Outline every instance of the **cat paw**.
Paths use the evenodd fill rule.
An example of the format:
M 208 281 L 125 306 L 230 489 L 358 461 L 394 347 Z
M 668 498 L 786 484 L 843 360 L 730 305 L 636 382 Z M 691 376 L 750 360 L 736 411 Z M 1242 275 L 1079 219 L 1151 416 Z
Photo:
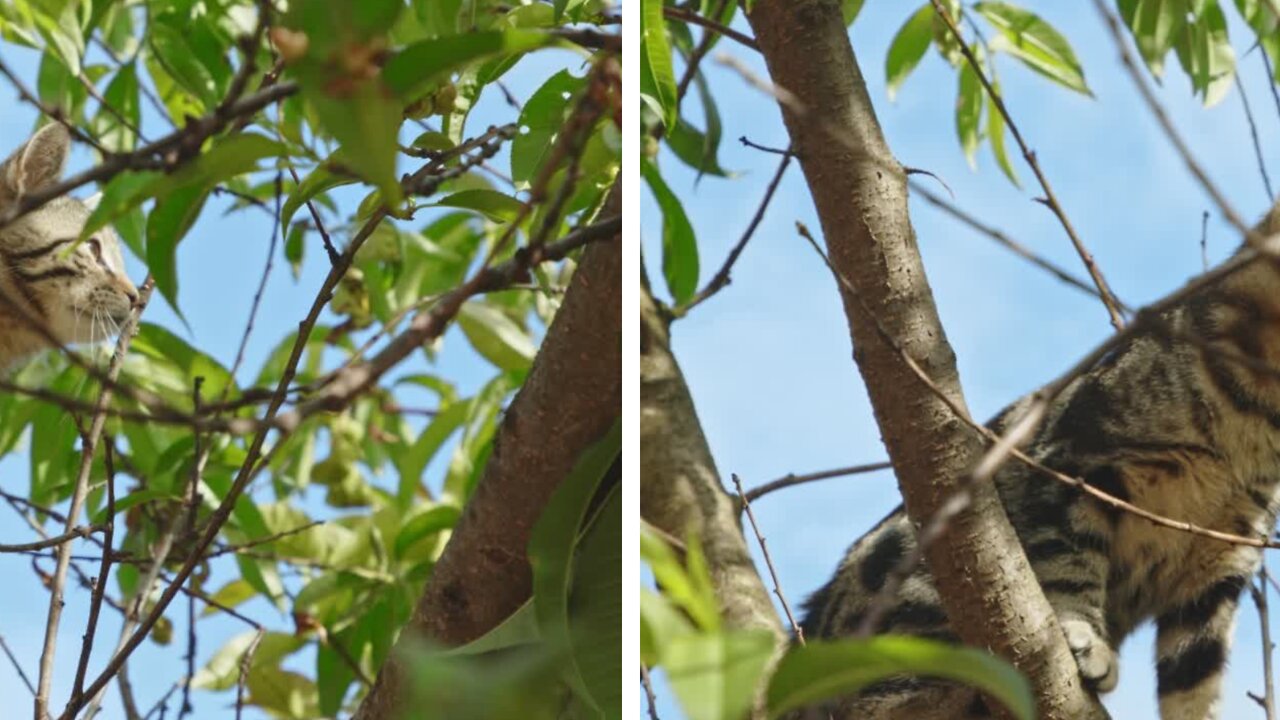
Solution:
M 1099 692 L 1107 692 L 1113 690 L 1118 682 L 1118 661 L 1115 652 L 1087 621 L 1077 618 L 1063 618 L 1061 623 L 1067 642 L 1076 660 L 1081 676 L 1089 687 Z

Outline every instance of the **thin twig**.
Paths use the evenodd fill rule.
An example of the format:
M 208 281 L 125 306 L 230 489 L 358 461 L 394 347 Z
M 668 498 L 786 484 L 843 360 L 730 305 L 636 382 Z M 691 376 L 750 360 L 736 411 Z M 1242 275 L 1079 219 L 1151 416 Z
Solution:
M 1096 287 L 1034 253 L 1029 248 L 1013 239 L 1000 230 L 988 225 L 941 196 L 926 188 L 923 184 L 908 179 L 909 188 L 935 207 L 972 229 L 991 238 L 1007 249 L 1052 275 L 1062 282 L 1095 298 L 1101 297 Z M 1120 302 L 1120 310 L 1127 312 L 1129 308 Z
M 656 707 L 657 700 L 653 689 L 651 680 L 647 666 L 642 662 L 640 666 L 641 674 L 641 682 L 646 694 L 648 713 L 650 720 L 660 720 Z
M 1259 172 L 1262 179 L 1267 197 L 1267 203 L 1274 202 L 1275 197 L 1266 167 L 1258 130 L 1247 95 L 1244 85 L 1238 73 L 1234 73 L 1234 80 L 1241 99 L 1242 107 L 1249 127 L 1251 139 Z
M 789 603 L 781 590 L 776 570 L 767 547 L 767 542 L 758 525 L 748 499 L 744 493 L 741 481 L 738 475 L 734 472 L 731 476 L 737 493 L 738 499 L 747 516 L 762 552 L 768 570 L 772 579 L 774 592 L 780 602 L 786 617 L 800 645 L 806 644 L 802 627 L 796 622 Z
M 18 659 L 12 652 L 2 636 L 0 636 L 0 649 L 8 658 L 21 680 L 29 690 L 33 696 L 36 694 L 36 689 L 29 678 L 24 671 Z
M 948 11 L 940 0 L 930 0 L 935 8 L 936 16 L 942 20 L 957 43 L 972 69 L 1005 122 L 1020 149 L 1024 159 L 1035 175 L 1044 193 L 1043 202 L 1059 220 L 1092 280 L 1116 330 L 1121 330 L 1125 325 L 1120 310 L 1121 305 L 1115 298 L 1092 255 L 1085 245 L 1067 216 L 1038 162 L 1036 153 L 1029 148 L 1006 106 L 1000 93 L 994 88 L 981 64 Z
M 70 545 L 60 545 L 51 591 L 51 596 L 39 669 L 38 691 L 35 700 L 35 717 L 42 719 L 47 716 L 58 630 L 63 607 L 63 596 L 68 569 Z M 112 390 L 105 386 L 99 394 L 88 434 L 84 437 L 80 465 L 74 485 L 66 522 L 68 532 L 74 529 L 73 524 L 80 515 L 87 495 L 94 452 L 105 425 L 106 415 L 105 411 L 111 400 Z M 113 381 L 118 377 L 141 314 L 147 305 L 154 282 L 149 274 L 139 290 L 137 303 L 121 331 L 107 374 Z
M 663 6 L 663 13 L 666 18 L 672 19 L 699 26 L 733 40 L 738 43 L 753 50 L 759 50 L 757 43 L 750 37 L 727 26 L 681 7 L 669 6 Z
M 1258 573 L 1258 585 L 1250 584 L 1250 591 L 1259 615 L 1264 679 L 1264 694 L 1261 699 L 1251 694 L 1249 695 L 1259 702 L 1265 713 L 1265 720 L 1276 720 L 1276 707 L 1273 668 L 1273 657 L 1274 645 L 1271 638 L 1268 605 L 1268 591 L 1267 586 L 1269 575 L 1264 562 Z
M 935 383 L 913 358 L 896 341 L 869 310 L 850 281 L 837 270 L 803 224 L 796 223 L 801 235 L 819 255 L 846 293 L 864 305 L 864 312 L 871 319 L 878 334 L 898 355 L 917 378 L 946 404 L 956 418 L 981 435 L 992 447 L 971 473 L 964 487 L 989 478 L 1005 458 L 1013 457 L 1032 469 L 1078 490 L 1112 507 L 1142 518 L 1160 526 L 1232 544 L 1263 548 L 1280 548 L 1280 542 L 1222 532 L 1157 514 L 1118 498 L 1076 477 L 1059 472 L 1028 456 L 1017 447 L 1019 439 L 1026 437 L 1026 427 L 1034 427 L 1057 390 L 1050 390 L 1068 378 L 1073 378 L 1096 363 L 1097 358 L 1113 349 L 1113 343 L 1126 341 L 1139 328 L 1145 328 L 1155 314 L 1156 306 L 1169 306 L 1191 286 L 1201 287 L 1207 277 L 1221 272 L 1225 268 L 1248 262 L 1240 259 L 1248 257 L 1249 247 L 1229 263 L 1201 276 L 1184 288 L 1139 312 L 1135 320 L 1122 331 L 1114 334 L 1065 375 L 1031 395 L 1032 400 L 1024 408 L 1022 421 L 1031 416 L 1030 422 L 1019 422 L 1002 436 L 995 433 L 976 421 Z M 953 516 L 965 507 L 961 499 L 953 498 L 947 502 L 962 503 L 952 508 L 945 503 L 937 515 L 945 509 Z
M 731 283 L 730 273 L 733 267 L 760 224 L 792 159 L 792 154 L 788 151 L 783 153 L 782 158 L 763 196 L 746 228 L 720 268 L 707 284 L 686 303 L 671 310 L 675 318 L 681 317 Z
M 873 472 L 892 468 L 892 463 L 882 462 L 851 466 L 800 475 L 790 474 L 753 488 L 744 494 L 744 501 L 753 502 L 767 494 L 781 489 L 811 482 L 840 477 Z
M 106 514 L 104 522 L 103 552 L 97 578 L 92 591 L 89 614 L 76 673 L 72 695 L 83 693 L 83 685 L 96 634 L 97 625 L 109 577 L 112 560 L 110 551 L 114 546 L 114 521 L 116 512 L 114 450 L 114 443 L 109 441 L 103 444 L 106 479 Z

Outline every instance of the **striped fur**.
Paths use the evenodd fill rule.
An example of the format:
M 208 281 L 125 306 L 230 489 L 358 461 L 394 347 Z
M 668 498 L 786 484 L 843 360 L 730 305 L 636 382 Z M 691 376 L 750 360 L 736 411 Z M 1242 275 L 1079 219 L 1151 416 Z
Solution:
M 75 243 L 91 211 L 86 203 L 64 195 L 0 228 L 0 369 L 51 346 L 50 337 L 61 345 L 100 341 L 116 333 L 137 300 L 137 291 L 126 275 L 116 233 L 105 227 L 83 243 Z M 60 175 L 69 149 L 69 135 L 63 127 L 55 124 L 44 127 L 0 165 L 0 213 L 25 195 L 55 183 Z
M 1271 534 L 1280 500 L 1280 376 L 1229 358 L 1242 355 L 1280 369 L 1280 264 L 1259 260 L 1163 314 L 1161 323 L 1135 337 L 1067 387 L 1052 407 L 1026 452 L 1038 461 L 1160 515 L 1228 533 L 1261 538 Z M 1220 687 L 1240 595 L 1260 563 L 1260 551 L 1162 527 L 1102 503 L 1012 460 L 995 477 L 998 493 L 1089 686 L 1107 692 L 1118 684 L 1116 647 L 1141 623 L 1152 618 L 1157 625 L 1156 670 L 1162 720 L 1217 719 Z M 886 576 L 916 542 L 913 527 L 900 507 L 854 544 L 827 585 L 810 598 L 803 627 L 808 638 L 852 635 Z M 926 680 L 902 679 L 822 709 L 813 717 L 934 719 L 989 716 L 980 698 L 965 688 Z M 922 565 L 910 573 L 875 630 L 954 639 L 929 573 Z M 1265 234 L 1280 232 L 1280 210 L 1274 209 L 1259 229 Z M 991 423 L 998 430 L 1019 415 L 1017 403 Z

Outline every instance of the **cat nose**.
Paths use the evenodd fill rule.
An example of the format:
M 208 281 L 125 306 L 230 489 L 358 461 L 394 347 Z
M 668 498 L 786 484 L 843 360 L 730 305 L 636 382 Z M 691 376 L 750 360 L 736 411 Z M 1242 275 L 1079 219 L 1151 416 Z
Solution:
M 139 300 L 139 296 L 137 291 L 133 289 L 125 289 L 124 292 L 129 301 L 131 306 L 137 306 Z

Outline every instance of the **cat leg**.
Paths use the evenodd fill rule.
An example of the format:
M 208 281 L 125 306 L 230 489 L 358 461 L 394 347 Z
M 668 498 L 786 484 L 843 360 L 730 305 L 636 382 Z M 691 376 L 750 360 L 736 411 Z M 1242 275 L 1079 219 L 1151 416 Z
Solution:
M 1232 635 L 1239 595 L 1249 581 L 1247 575 L 1233 575 L 1210 584 L 1194 599 L 1160 615 L 1157 619 L 1157 638 L 1156 655 L 1160 716 L 1162 720 L 1214 720 L 1218 717 L 1221 682 Z

